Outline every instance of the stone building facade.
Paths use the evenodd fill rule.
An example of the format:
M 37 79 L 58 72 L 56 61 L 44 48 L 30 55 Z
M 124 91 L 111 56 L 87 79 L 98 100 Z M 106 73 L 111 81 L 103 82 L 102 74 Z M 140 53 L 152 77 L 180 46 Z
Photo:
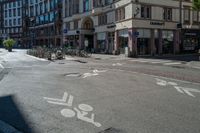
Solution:
M 62 30 L 62 7 L 61 0 L 23 0 L 26 5 L 26 7 L 24 7 L 24 11 L 26 10 L 24 17 L 23 26 L 24 32 L 26 32 L 26 34 L 24 37 L 24 41 L 29 47 L 36 46 L 41 46 L 56 47 L 61 46 Z
M 199 40 L 197 39 L 199 35 L 198 31 L 199 19 L 199 13 L 192 11 L 191 1 L 187 0 L 182 2 L 182 21 L 180 21 L 180 5 L 179 1 L 169 0 L 153 0 L 149 1 L 143 0 L 63 0 L 63 44 L 75 48 L 88 48 L 98 53 L 119 54 L 128 53 L 129 56 L 146 55 L 175 54 L 187 52 L 195 52 L 199 46 Z M 185 36 L 192 37 L 193 39 L 185 40 Z M 184 22 L 181 26 L 180 22 Z
M 20 47 L 21 46 L 22 28 L 22 0 L 5 0 L 1 0 L 0 3 L 0 11 L 1 9 L 0 18 L 0 36 L 1 40 L 3 40 L 7 38 L 11 38 L 15 39 L 16 43 L 16 47 Z

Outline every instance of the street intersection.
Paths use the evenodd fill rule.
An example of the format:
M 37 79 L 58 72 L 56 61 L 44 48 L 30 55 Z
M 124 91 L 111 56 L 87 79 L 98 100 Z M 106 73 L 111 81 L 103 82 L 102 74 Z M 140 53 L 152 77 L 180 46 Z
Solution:
M 184 133 L 199 133 L 200 129 L 199 125 L 200 121 L 200 83 L 200 69 L 188 67 L 187 64 L 177 61 L 172 62 L 168 65 L 163 65 L 163 63 L 151 63 L 139 61 L 136 59 L 117 59 L 116 57 L 110 58 L 87 58 L 67 57 L 66 60 L 61 60 L 52 62 L 27 56 L 25 50 L 15 50 L 11 53 L 3 52 L 0 56 L 0 62 L 2 66 L 0 69 L 0 120 L 22 132 L 27 133 L 91 133 Z M 12 102 L 14 104 L 8 104 L 8 100 Z

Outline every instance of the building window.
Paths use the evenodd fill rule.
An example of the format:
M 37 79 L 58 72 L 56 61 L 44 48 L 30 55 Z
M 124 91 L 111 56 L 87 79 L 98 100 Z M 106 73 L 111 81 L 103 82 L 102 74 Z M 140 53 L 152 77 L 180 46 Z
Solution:
M 188 7 L 184 7 L 184 22 L 186 23 L 190 23 L 190 8 Z
M 9 26 L 12 26 L 12 20 L 10 18 L 9 22 Z
M 16 23 L 16 19 L 13 19 L 13 24 L 15 27 Z
M 7 18 L 7 10 L 5 10 L 5 18 Z
M 70 22 L 66 22 L 68 23 L 65 23 L 65 26 L 67 30 L 70 30 Z
M 119 21 L 125 19 L 125 7 L 121 8 L 116 10 L 116 21 Z
M 99 25 L 103 25 L 107 24 L 107 14 L 101 14 L 103 15 L 99 15 L 98 19 L 99 21 L 98 20 L 99 24 Z
M 89 11 L 89 0 L 83 0 L 83 6 L 84 12 Z
M 151 17 L 151 6 L 143 5 L 141 7 L 141 18 L 150 19 Z
M 172 21 L 172 9 L 170 8 L 164 8 L 163 11 L 164 9 L 163 14 L 163 19 L 167 21 Z
M 78 22 L 80 21 L 76 20 L 74 22 L 74 29 L 78 29 Z
M 198 18 L 199 15 L 199 12 L 197 11 L 193 11 L 193 21 L 194 23 L 198 23 L 199 16 Z
M 16 14 L 16 9 L 13 9 L 13 15 L 15 18 Z
M 16 7 L 16 2 L 13 2 L 13 7 Z
M 34 16 L 34 7 L 32 5 L 30 8 L 30 17 Z
M 39 10 L 40 14 L 40 16 L 43 12 L 43 4 L 41 3 L 39 4 L 39 8 L 40 12 Z M 44 7 L 46 8 L 46 6 Z M 44 10 L 46 11 L 46 9 Z
M 18 25 L 21 25 L 21 20 L 22 19 L 18 18 Z
M 19 8 L 17 9 L 18 15 L 19 16 L 21 16 L 21 9 Z
M 13 10 L 9 9 L 9 17 L 13 16 L 12 15 L 12 11 Z

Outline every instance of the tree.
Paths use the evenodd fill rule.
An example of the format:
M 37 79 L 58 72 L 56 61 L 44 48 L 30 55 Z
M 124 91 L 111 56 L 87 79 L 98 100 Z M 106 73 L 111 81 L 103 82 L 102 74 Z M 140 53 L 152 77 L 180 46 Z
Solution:
M 200 11 L 200 0 L 193 0 L 193 10 L 198 11 Z
M 8 49 L 9 52 L 12 52 L 12 49 L 15 43 L 16 43 L 15 40 L 11 39 L 6 39 L 8 40 L 4 40 L 3 43 L 4 47 L 7 49 Z
M 193 11 L 197 11 L 197 14 L 199 14 L 200 10 L 200 0 L 193 0 L 192 5 L 192 7 Z M 200 28 L 200 25 L 199 26 Z

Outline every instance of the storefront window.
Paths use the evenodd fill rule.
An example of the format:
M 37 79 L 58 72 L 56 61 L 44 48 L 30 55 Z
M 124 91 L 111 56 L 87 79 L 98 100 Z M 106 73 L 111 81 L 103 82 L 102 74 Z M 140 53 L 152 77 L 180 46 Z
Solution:
M 150 44 L 150 38 L 151 34 L 150 30 L 146 29 L 138 29 L 137 32 L 138 30 L 139 34 L 137 41 L 137 46 L 138 54 L 140 55 L 144 55 L 151 54 L 149 52 L 150 46 L 149 48 Z
M 183 38 L 182 43 L 183 41 L 181 48 L 183 53 L 184 52 L 190 53 L 197 52 L 200 47 L 199 40 L 200 42 L 199 35 L 200 35 L 198 31 L 194 30 L 183 30 Z
M 173 52 L 173 45 L 174 41 L 173 43 L 174 34 L 173 36 L 173 31 L 163 31 L 162 34 L 163 36 L 162 37 L 163 41 L 162 39 L 163 43 L 163 47 L 162 48 L 163 50 L 163 54 L 172 54 Z
M 154 30 L 154 34 L 155 42 L 155 50 L 156 54 L 159 54 L 159 34 L 158 30 Z
M 106 48 L 106 33 L 97 33 L 97 48 L 99 51 L 100 52 L 104 52 Z
M 120 54 L 124 54 L 125 52 L 125 47 L 128 47 L 128 29 L 123 29 L 125 30 L 121 30 L 118 32 L 119 36 L 119 44 Z

